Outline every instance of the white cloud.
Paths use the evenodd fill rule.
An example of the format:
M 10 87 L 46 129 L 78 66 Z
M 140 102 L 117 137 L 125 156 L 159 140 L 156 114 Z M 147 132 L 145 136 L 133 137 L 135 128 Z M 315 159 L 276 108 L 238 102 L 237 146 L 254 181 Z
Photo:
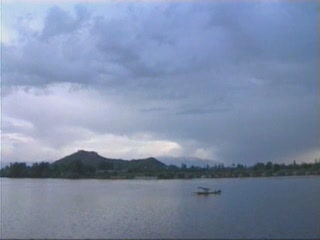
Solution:
M 193 156 L 199 158 L 206 159 L 210 159 L 215 160 L 215 158 L 213 152 L 211 150 L 202 148 L 197 148 Z
M 22 131 L 26 130 L 30 130 L 34 127 L 32 123 L 22 119 L 17 119 L 9 117 L 3 117 L 2 120 L 2 128 L 4 129 L 11 128 L 9 129 L 13 128 L 17 130 L 22 130 Z
M 10 44 L 14 42 L 17 38 L 18 34 L 14 31 L 3 26 L 2 25 L 1 41 L 2 43 L 6 44 Z
M 183 147 L 177 142 L 153 136 L 153 132 L 146 132 L 141 127 L 145 124 L 138 119 L 140 112 L 133 109 L 131 105 L 126 105 L 109 96 L 103 96 L 96 90 L 85 88 L 74 88 L 74 85 L 64 84 L 62 85 L 54 85 L 43 90 L 38 90 L 33 88 L 23 89 L 17 89 L 3 99 L 4 126 L 3 143 L 3 158 L 9 160 L 31 161 L 42 160 L 54 160 L 79 149 L 94 150 L 107 157 L 128 158 L 128 159 L 162 155 L 170 155 L 177 156 L 183 153 Z M 126 130 L 129 125 L 130 129 Z
M 177 143 L 172 141 L 155 139 L 145 139 L 133 136 L 120 135 L 109 134 L 99 135 L 95 134 L 90 138 L 74 142 L 71 147 L 67 147 L 71 150 L 74 151 L 80 148 L 83 149 L 96 151 L 104 156 L 114 158 L 122 158 L 127 159 L 140 158 L 144 158 L 152 156 L 167 155 L 179 156 L 182 152 L 182 147 Z
M 2 150 L 2 161 L 7 162 L 16 162 L 14 161 L 23 162 L 28 162 L 45 161 L 49 160 L 54 156 L 55 150 L 51 147 L 39 142 L 39 139 L 35 139 L 27 135 L 22 134 L 18 133 L 2 133 L 2 143 L 3 141 L 1 152 Z
M 103 156 L 111 158 L 120 158 L 129 160 L 131 159 L 144 158 L 154 156 L 170 155 L 171 156 L 180 156 L 184 149 L 177 143 L 172 141 L 155 139 L 142 139 L 132 136 L 108 134 L 104 134 L 100 135 L 89 131 L 82 130 L 85 134 L 81 134 L 81 129 L 77 129 L 78 138 L 72 141 L 70 140 L 57 148 L 38 138 L 33 138 L 17 133 L 13 133 L 3 134 L 3 142 L 2 155 L 4 160 L 9 161 L 23 161 L 32 162 L 45 160 L 46 161 L 56 160 L 81 149 L 95 151 Z M 69 133 L 67 130 L 65 134 Z

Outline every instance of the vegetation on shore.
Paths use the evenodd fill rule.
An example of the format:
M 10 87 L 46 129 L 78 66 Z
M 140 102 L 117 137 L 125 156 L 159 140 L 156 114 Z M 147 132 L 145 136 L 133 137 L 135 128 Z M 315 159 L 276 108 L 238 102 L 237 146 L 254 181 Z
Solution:
M 306 163 L 296 164 L 294 161 L 292 164 L 264 163 L 257 163 L 252 166 L 247 166 L 239 164 L 226 167 L 222 164 L 218 164 L 214 166 L 201 167 L 195 166 L 188 167 L 183 163 L 180 167 L 173 165 L 166 165 L 154 158 L 141 159 L 128 161 L 119 159 L 108 159 L 100 156 L 94 152 L 87 152 L 82 150 L 52 163 L 46 162 L 34 163 L 31 165 L 15 162 L 5 167 L 0 170 L 0 177 L 19 178 L 65 178 L 76 179 L 80 178 L 114 179 L 132 179 L 136 178 L 155 179 L 182 179 L 205 178 L 261 177 L 278 176 L 307 175 L 320 175 L 320 159 L 315 159 L 314 163 Z

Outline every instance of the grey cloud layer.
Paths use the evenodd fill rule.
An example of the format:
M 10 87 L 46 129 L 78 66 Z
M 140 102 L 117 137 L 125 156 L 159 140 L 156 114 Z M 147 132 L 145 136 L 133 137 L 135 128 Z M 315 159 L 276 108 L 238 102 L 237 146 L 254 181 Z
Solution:
M 100 118 L 118 118 L 108 126 L 98 121 L 94 115 L 83 121 L 77 121 L 67 114 L 68 124 L 80 125 L 97 132 L 105 131 L 124 134 L 138 132 L 148 132 L 174 140 L 194 139 L 200 146 L 219 148 L 218 157 L 226 161 L 248 162 L 270 160 L 315 148 L 317 143 L 317 89 L 318 44 L 317 27 L 317 2 L 288 3 L 245 2 L 239 3 L 232 2 L 144 3 L 123 3 L 103 5 L 99 10 L 79 5 L 71 13 L 56 6 L 48 10 L 42 31 L 24 33 L 24 39 L 14 44 L 3 46 L 3 84 L 5 93 L 17 87 L 44 88 L 55 84 L 70 83 L 86 87 L 98 92 L 100 100 L 114 104 L 112 116 L 108 116 L 102 107 Z M 40 124 L 45 129 L 49 121 L 44 119 Z M 120 111 L 126 111 L 126 117 L 122 116 Z M 90 100 L 84 108 L 89 108 Z
M 125 78 L 128 82 L 132 78 L 160 78 L 206 70 L 211 70 L 225 77 L 229 71 L 232 77 L 234 73 L 255 74 L 259 77 L 265 78 L 263 71 L 254 72 L 254 69 L 283 62 L 287 64 L 302 64 L 306 61 L 310 64 L 317 59 L 317 30 L 317 9 L 314 3 L 279 4 L 257 3 L 244 4 L 228 3 L 215 4 L 195 3 L 175 3 L 137 4 L 128 5 L 124 4 L 112 9 L 114 13 L 110 15 L 106 7 L 106 15 L 96 15 L 88 12 L 84 6 L 76 6 L 73 14 L 56 7 L 50 8 L 44 21 L 44 27 L 42 31 L 31 34 L 22 46 L 4 47 L 4 67 L 7 71 L 35 76 L 41 78 L 34 82 L 23 78 L 10 79 L 9 84 L 28 84 L 35 85 L 39 82 L 44 84 L 66 81 L 84 83 L 116 81 Z M 281 68 L 275 70 L 281 73 Z

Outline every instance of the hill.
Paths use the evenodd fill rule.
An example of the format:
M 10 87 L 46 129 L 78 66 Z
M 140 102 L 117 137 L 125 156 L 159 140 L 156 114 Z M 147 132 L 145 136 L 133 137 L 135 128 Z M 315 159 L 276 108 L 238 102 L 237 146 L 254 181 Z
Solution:
M 81 165 L 92 167 L 96 169 L 113 169 L 116 167 L 123 165 L 125 161 L 120 159 L 111 159 L 100 156 L 99 154 L 93 151 L 90 151 L 80 150 L 68 156 L 67 156 L 52 163 L 52 165 L 62 166 L 63 165 L 69 165 L 75 162 L 80 162 Z
M 152 157 L 150 157 L 150 158 L 134 160 L 129 161 L 128 164 L 128 169 L 131 170 L 142 170 L 155 171 L 159 170 L 166 169 L 166 165 L 158 160 Z
M 52 163 L 53 167 L 55 165 L 59 167 L 69 167 L 75 165 L 79 165 L 77 168 L 82 167 L 97 171 L 101 170 L 128 171 L 153 171 L 165 169 L 166 165 L 158 160 L 152 157 L 144 159 L 129 160 L 115 159 L 106 158 L 101 156 L 97 153 L 92 151 L 79 150 L 79 151 L 67 156 Z

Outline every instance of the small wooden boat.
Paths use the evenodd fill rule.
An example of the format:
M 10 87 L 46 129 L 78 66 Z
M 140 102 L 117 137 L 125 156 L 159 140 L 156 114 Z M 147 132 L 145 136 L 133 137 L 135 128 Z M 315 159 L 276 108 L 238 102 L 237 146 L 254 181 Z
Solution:
M 217 194 L 221 194 L 222 191 L 220 190 L 210 191 L 210 190 L 209 188 L 199 187 L 197 188 L 199 188 L 203 190 L 203 191 L 194 192 L 197 193 L 195 194 L 202 195 Z

